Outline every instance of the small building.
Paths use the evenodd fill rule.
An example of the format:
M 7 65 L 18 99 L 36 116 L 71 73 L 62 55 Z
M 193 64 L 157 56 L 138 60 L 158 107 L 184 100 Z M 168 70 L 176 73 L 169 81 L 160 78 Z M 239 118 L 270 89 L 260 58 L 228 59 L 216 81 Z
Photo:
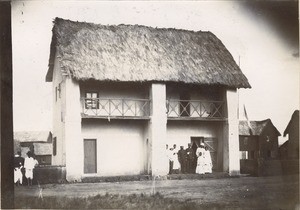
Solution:
M 19 132 L 14 132 L 14 138 L 15 144 L 20 148 L 15 148 L 16 151 L 16 149 L 20 151 L 21 151 L 21 156 L 25 158 L 28 151 L 30 151 L 34 154 L 40 165 L 51 165 L 52 159 L 52 136 L 51 132 L 47 131 L 21 131 Z
M 278 159 L 278 136 L 281 136 L 280 132 L 277 129 L 273 124 L 270 119 L 267 119 L 262 121 L 250 121 L 249 123 L 246 121 L 239 121 L 239 135 L 240 151 L 243 151 L 243 159 L 255 159 L 259 158 L 268 159 Z
M 299 159 L 299 110 L 295 110 L 284 132 L 284 137 L 288 135 L 288 139 L 282 146 L 281 144 L 280 150 L 281 158 L 284 159 Z
M 258 161 L 265 161 L 278 159 L 278 136 L 281 135 L 270 119 L 259 121 L 239 121 L 239 141 L 241 168 L 241 173 L 247 173 L 256 174 L 258 167 Z
M 237 88 L 251 88 L 246 78 L 223 43 L 211 32 L 193 31 L 162 28 L 155 28 L 137 25 L 104 25 L 73 21 L 55 18 L 50 50 L 49 67 L 46 77 L 46 82 L 52 82 L 53 100 L 53 145 L 55 145 L 52 161 L 54 165 L 65 165 L 67 181 L 80 181 L 86 177 L 96 176 L 145 175 L 168 175 L 168 163 L 165 144 L 187 147 L 188 143 L 203 141 L 209 147 L 213 157 L 214 170 L 228 172 L 231 176 L 240 173 L 237 107 L 238 101 Z

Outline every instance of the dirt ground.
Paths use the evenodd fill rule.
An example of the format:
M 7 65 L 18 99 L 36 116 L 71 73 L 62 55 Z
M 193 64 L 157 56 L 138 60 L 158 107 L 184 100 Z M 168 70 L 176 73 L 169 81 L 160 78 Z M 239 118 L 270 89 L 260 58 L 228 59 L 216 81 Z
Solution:
M 196 202 L 198 207 L 205 208 L 230 209 L 299 209 L 299 175 L 291 175 L 289 176 L 257 177 L 242 177 L 196 180 L 192 179 L 178 180 L 137 181 L 101 183 L 84 183 L 62 184 L 52 184 L 37 186 L 37 185 L 29 187 L 21 186 L 15 188 L 15 196 L 16 200 L 20 196 L 32 196 L 36 197 L 43 196 L 79 197 L 94 196 L 98 194 L 103 195 L 107 193 L 114 194 L 121 194 L 128 195 L 133 193 L 138 194 L 144 193 L 149 195 L 158 192 L 167 198 L 172 198 L 183 201 L 188 200 Z

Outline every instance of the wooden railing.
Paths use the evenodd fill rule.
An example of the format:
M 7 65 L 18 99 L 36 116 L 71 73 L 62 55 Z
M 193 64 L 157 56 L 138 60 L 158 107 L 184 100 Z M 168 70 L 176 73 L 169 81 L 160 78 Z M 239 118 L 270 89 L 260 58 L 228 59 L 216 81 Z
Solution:
M 195 118 L 216 119 L 223 119 L 225 118 L 224 111 L 224 104 L 226 104 L 222 101 L 211 101 L 191 100 L 167 100 L 167 112 L 168 118 Z
M 83 108 L 82 112 L 84 116 L 105 117 L 135 117 L 140 118 L 145 117 L 149 117 L 150 113 L 150 100 L 148 99 L 129 99 L 121 98 L 123 99 L 102 98 L 81 98 L 82 108 Z

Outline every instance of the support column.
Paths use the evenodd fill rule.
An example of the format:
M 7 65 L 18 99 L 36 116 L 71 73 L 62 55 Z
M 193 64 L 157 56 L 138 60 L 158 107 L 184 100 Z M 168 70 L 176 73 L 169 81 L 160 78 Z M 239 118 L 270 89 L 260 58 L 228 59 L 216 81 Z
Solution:
M 166 102 L 166 88 L 165 84 L 152 84 L 150 91 L 150 95 L 152 100 L 152 112 L 151 119 L 149 125 L 150 136 L 152 143 L 152 154 L 150 158 L 152 171 L 152 176 L 162 176 L 168 174 L 168 161 L 166 153 L 166 139 L 167 125 Z
M 81 120 L 80 90 L 78 82 L 75 81 L 70 78 L 66 78 L 66 104 L 65 127 L 65 136 L 66 168 L 66 177 L 68 181 L 80 181 L 83 174 L 83 158 L 84 160 L 83 153 L 83 140 L 81 136 Z
M 230 90 L 226 90 L 227 112 L 228 116 L 228 120 L 225 124 L 224 127 L 224 131 L 223 158 L 223 170 L 229 172 L 229 175 L 239 175 L 240 173 L 239 147 L 239 142 L 238 123 L 239 125 L 238 118 L 238 97 L 236 89 L 232 89 Z

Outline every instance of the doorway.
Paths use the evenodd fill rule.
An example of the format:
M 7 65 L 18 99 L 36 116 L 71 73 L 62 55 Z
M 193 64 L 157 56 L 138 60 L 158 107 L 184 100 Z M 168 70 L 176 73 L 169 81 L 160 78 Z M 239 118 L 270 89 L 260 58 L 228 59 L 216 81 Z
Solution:
M 85 174 L 92 173 L 97 173 L 97 148 L 96 139 L 84 139 L 84 172 Z
M 217 138 L 213 138 L 195 137 L 191 137 L 192 148 L 198 149 L 197 148 L 201 142 L 204 143 L 204 146 L 207 147 L 210 152 L 213 166 L 212 170 L 218 170 L 217 155 Z

